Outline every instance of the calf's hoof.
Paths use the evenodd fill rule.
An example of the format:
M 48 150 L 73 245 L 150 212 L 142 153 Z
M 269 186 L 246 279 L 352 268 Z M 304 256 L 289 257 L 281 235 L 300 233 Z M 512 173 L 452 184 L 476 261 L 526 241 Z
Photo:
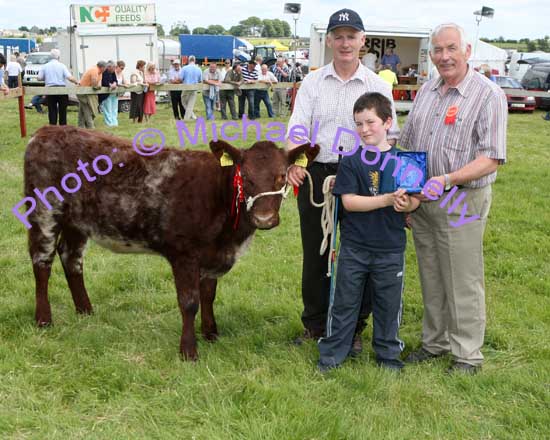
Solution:
M 90 307 L 80 307 L 76 308 L 77 315 L 78 314 L 89 315 L 93 314 L 93 309 L 90 305 Z
M 53 325 L 51 318 L 49 319 L 36 319 L 36 324 L 38 328 L 44 328 L 49 327 Z
M 44 327 L 48 327 L 52 325 L 52 321 L 51 312 L 39 312 L 35 313 L 35 321 L 36 325 L 40 328 Z
M 217 341 L 219 335 L 218 335 L 217 331 L 213 331 L 209 332 L 203 332 L 203 336 L 205 340 L 209 342 L 213 342 Z
M 196 362 L 198 359 L 198 354 L 195 350 L 194 352 L 188 353 L 184 352 L 180 352 L 180 354 L 182 358 L 183 361 L 187 361 Z
M 182 360 L 187 361 L 193 361 L 193 362 L 198 360 L 198 354 L 195 346 L 191 348 L 180 347 L 180 354 L 182 358 Z

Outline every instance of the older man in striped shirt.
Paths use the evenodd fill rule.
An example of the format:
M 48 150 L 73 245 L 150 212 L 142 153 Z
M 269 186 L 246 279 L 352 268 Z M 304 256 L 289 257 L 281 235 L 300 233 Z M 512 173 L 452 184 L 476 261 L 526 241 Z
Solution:
M 483 236 L 491 201 L 491 184 L 496 180 L 496 167 L 506 161 L 507 100 L 504 93 L 498 86 L 467 65 L 472 48 L 466 41 L 463 29 L 454 24 L 444 24 L 435 28 L 432 34 L 430 55 L 441 76 L 426 83 L 418 93 L 400 139 L 401 144 L 405 149 L 428 152 L 428 177 L 436 182 L 432 200 L 442 195 L 451 196 L 450 209 L 442 209 L 439 203 L 420 196 L 423 202 L 420 207 L 412 216 L 412 226 L 422 286 L 424 309 L 422 347 L 407 357 L 408 362 L 420 362 L 451 353 L 454 360 L 448 372 L 476 373 L 484 360 L 480 350 L 483 344 L 485 327 L 485 310 Z M 465 189 L 467 197 L 460 207 L 461 196 L 454 186 Z
M 315 201 L 321 202 L 323 198 L 322 191 L 323 182 L 327 176 L 336 174 L 339 155 L 333 151 L 333 144 L 342 147 L 345 153 L 355 149 L 355 137 L 351 135 L 337 136 L 338 129 L 343 128 L 355 133 L 355 123 L 353 117 L 353 107 L 356 100 L 366 92 L 379 92 L 386 96 L 392 103 L 393 124 L 388 133 L 388 139 L 394 144 L 399 135 L 399 131 L 390 86 L 369 69 L 360 63 L 359 53 L 365 42 L 364 27 L 361 19 L 357 13 L 349 9 L 343 9 L 334 13 L 330 18 L 327 30 L 327 45 L 333 50 L 333 61 L 325 66 L 308 74 L 304 79 L 298 92 L 294 110 L 288 125 L 290 131 L 295 126 L 299 125 L 309 128 L 311 138 L 313 129 L 318 124 L 319 129 L 314 141 L 322 147 L 314 162 L 307 165 L 307 169 L 312 176 L 314 197 Z M 303 339 L 322 337 L 325 331 L 329 300 L 330 278 L 326 277 L 328 252 L 318 255 L 323 236 L 321 224 L 321 209 L 311 205 L 309 199 L 310 184 L 305 178 L 304 168 L 299 165 L 294 165 L 289 168 L 288 179 L 291 184 L 299 186 L 298 203 L 303 253 L 302 280 L 302 297 L 304 305 L 302 321 L 305 328 L 304 335 L 295 342 L 300 343 Z M 361 319 L 353 346 L 359 351 L 360 343 L 360 332 L 363 328 Z M 297 146 L 297 139 L 289 138 L 286 148 L 291 149 Z

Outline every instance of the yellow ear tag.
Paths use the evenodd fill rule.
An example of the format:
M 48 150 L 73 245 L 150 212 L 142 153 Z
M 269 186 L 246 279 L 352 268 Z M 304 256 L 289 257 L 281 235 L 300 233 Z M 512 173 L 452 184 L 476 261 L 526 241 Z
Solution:
M 296 165 L 301 167 L 306 168 L 308 164 L 308 160 L 305 154 L 306 153 L 301 153 L 297 158 L 294 163 Z
M 222 167 L 231 166 L 234 164 L 233 160 L 230 155 L 226 152 L 224 152 L 220 159 L 220 163 Z

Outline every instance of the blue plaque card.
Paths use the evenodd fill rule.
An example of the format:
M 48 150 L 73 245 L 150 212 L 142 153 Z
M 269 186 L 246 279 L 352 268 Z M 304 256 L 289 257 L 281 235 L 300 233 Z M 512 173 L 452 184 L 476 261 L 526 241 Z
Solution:
M 398 151 L 397 155 L 401 160 L 401 166 L 395 179 L 396 189 L 405 189 L 409 193 L 420 193 L 427 180 L 427 152 Z

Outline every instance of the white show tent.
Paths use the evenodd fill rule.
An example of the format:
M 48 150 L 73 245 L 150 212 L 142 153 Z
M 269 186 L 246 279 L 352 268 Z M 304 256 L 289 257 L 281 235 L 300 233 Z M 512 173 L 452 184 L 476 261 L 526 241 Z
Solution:
M 478 40 L 476 47 L 474 40 L 469 41 L 472 47 L 472 53 L 469 61 L 469 65 L 474 68 L 478 68 L 481 64 L 488 64 L 493 71 L 497 70 L 499 75 L 505 75 L 505 64 L 507 61 L 507 54 L 505 50 L 485 42 Z

